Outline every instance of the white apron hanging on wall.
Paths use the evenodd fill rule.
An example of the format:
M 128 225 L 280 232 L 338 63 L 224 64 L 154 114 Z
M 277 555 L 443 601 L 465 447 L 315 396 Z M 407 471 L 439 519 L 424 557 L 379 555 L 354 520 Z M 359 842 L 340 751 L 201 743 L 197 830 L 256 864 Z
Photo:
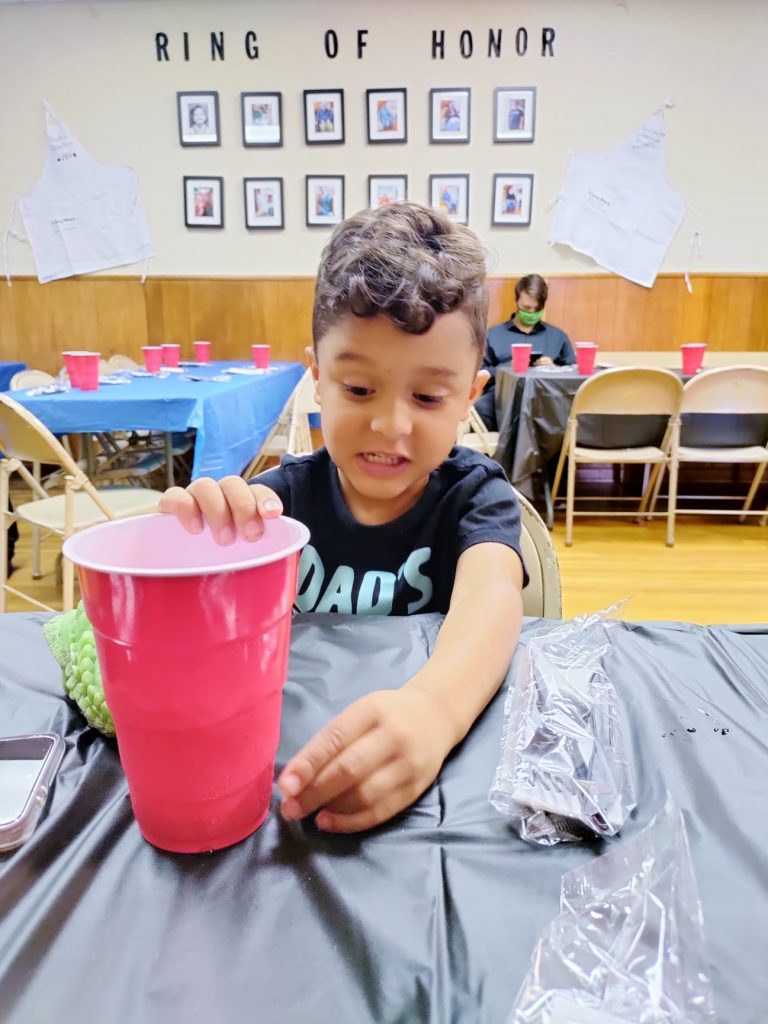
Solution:
M 590 257 L 602 267 L 645 287 L 652 286 L 662 262 L 687 210 L 687 203 L 667 182 L 665 175 L 666 126 L 663 113 L 659 110 L 634 134 L 615 148 L 607 151 L 573 153 L 558 196 L 549 238 L 551 244 L 562 243 Z
M 31 245 L 39 281 L 43 283 L 75 275 L 89 273 L 143 261 L 155 254 L 139 192 L 138 176 L 132 168 L 103 164 L 90 155 L 45 103 L 48 156 L 42 176 L 34 186 L 13 205 L 4 242 L 5 269 L 9 285 L 10 279 L 7 256 L 7 240 L 9 235 Z M 27 238 L 14 229 L 14 213 L 17 207 L 20 212 Z

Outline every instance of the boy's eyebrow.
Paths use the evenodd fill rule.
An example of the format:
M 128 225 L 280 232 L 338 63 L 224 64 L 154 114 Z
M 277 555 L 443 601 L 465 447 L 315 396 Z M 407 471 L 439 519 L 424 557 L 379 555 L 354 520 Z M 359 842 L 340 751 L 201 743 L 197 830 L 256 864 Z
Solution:
M 428 366 L 418 367 L 417 374 L 445 380 L 454 379 L 460 375 L 454 370 L 448 367 Z M 372 361 L 363 354 L 350 351 L 343 351 L 334 356 L 334 361 L 338 363 L 350 363 L 355 364 L 370 365 Z

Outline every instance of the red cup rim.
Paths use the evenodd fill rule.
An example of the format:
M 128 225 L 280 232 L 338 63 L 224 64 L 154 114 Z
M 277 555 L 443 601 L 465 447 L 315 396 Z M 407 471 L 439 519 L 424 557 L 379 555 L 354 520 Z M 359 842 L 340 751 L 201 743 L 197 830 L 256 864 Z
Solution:
M 708 343 L 685 343 L 680 345 L 680 348 L 706 348 Z
M 598 343 L 580 342 L 575 343 L 576 348 L 598 348 Z
M 155 347 L 166 348 L 180 349 L 180 343 L 164 343 L 160 346 Z
M 310 538 L 310 532 L 304 524 L 287 516 L 282 516 L 278 519 L 290 524 L 295 533 L 294 539 L 277 551 L 221 565 L 203 565 L 199 566 L 138 568 L 129 565 L 105 564 L 90 558 L 78 555 L 77 550 L 82 540 L 93 530 L 119 529 L 129 521 L 133 523 L 143 520 L 168 519 L 167 515 L 159 513 L 149 514 L 104 522 L 77 532 L 65 541 L 62 550 L 64 555 L 77 565 L 91 570 L 108 574 L 148 577 L 186 577 L 211 575 L 248 569 L 270 564 L 289 556 L 304 547 Z
M 142 351 L 156 351 L 161 350 L 163 346 L 157 345 L 148 345 L 146 346 L 142 346 Z
M 253 349 L 269 349 L 271 346 L 268 344 L 252 344 L 251 347 Z

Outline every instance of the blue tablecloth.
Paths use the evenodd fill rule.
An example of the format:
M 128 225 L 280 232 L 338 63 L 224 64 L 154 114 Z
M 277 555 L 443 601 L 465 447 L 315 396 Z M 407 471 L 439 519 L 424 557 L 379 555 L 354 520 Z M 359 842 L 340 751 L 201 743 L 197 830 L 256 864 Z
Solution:
M 274 363 L 267 372 L 256 375 L 234 375 L 226 382 L 188 380 L 188 375 L 209 378 L 232 366 L 249 365 L 218 361 L 206 367 L 190 367 L 184 374 L 171 374 L 166 377 L 130 377 L 131 383 L 124 385 L 103 385 L 95 392 L 72 391 L 31 397 L 24 391 L 14 392 L 13 397 L 31 411 L 55 434 L 141 429 L 174 432 L 195 428 L 197 432 L 192 477 L 209 476 L 215 479 L 241 472 L 263 443 L 288 398 L 301 377 L 304 369 L 300 363 Z
M 28 368 L 26 363 L 20 362 L 6 362 L 0 361 L 0 392 L 9 390 L 10 386 L 10 382 L 12 378 L 16 373 Z

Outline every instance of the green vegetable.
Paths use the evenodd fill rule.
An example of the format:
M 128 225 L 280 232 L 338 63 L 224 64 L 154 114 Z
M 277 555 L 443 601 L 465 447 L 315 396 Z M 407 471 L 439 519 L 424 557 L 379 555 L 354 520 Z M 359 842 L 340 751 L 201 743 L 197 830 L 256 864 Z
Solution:
M 105 700 L 101 675 L 96 650 L 93 630 L 80 601 L 76 608 L 55 617 L 44 624 L 43 630 L 50 649 L 62 669 L 64 690 L 68 697 L 75 702 L 89 724 L 106 735 L 114 737 L 115 731 L 113 719 Z

